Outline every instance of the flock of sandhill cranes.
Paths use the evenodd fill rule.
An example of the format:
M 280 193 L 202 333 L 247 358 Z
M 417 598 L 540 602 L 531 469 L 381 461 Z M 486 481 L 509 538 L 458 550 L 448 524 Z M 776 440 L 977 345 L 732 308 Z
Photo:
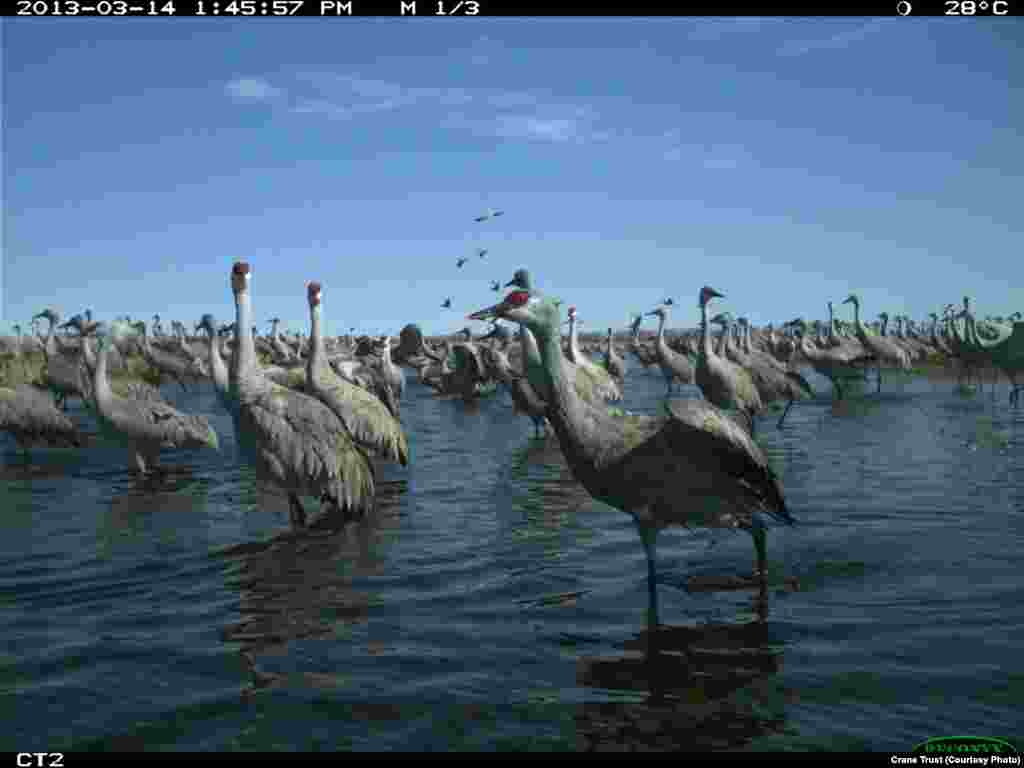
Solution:
M 307 524 L 303 497 L 318 500 L 322 511 L 346 517 L 365 513 L 375 502 L 375 462 L 408 463 L 409 449 L 399 414 L 407 367 L 440 396 L 473 400 L 507 389 L 516 408 L 532 420 L 536 433 L 553 432 L 575 477 L 595 498 L 632 515 L 648 555 L 651 617 L 657 621 L 654 539 L 660 529 L 673 524 L 740 528 L 752 535 L 757 563 L 749 584 L 765 589 L 766 519 L 791 521 L 780 486 L 754 436 L 756 418 L 772 403 L 786 404 L 779 426 L 794 402 L 814 396 L 795 364 L 804 362 L 831 381 L 837 399 L 873 368 L 880 389 L 882 370 L 903 369 L 935 359 L 957 360 L 968 373 L 984 365 L 1004 371 L 1012 383 L 1011 402 L 1019 402 L 1018 374 L 1024 366 L 1024 325 L 1019 316 L 976 321 L 965 299 L 963 311 L 932 315 L 930 332 L 922 334 L 909 318 L 896 316 L 892 333 L 885 313 L 871 328 L 860 321 L 860 297 L 852 294 L 853 323 L 836 320 L 830 303 L 828 322 L 791 320 L 781 330 L 755 328 L 725 311 L 709 317 L 711 303 L 724 296 L 709 286 L 699 290 L 700 326 L 696 332 L 666 337 L 671 298 L 646 314 L 659 320 L 653 344 L 640 340 L 641 315 L 633 323 L 627 349 L 644 367 L 658 365 L 670 395 L 675 384 L 696 384 L 704 398 L 670 399 L 659 416 L 634 415 L 612 404 L 622 401 L 628 364 L 610 327 L 600 350 L 580 345 L 577 311 L 542 293 L 523 268 L 505 285 L 512 290 L 500 302 L 470 314 L 467 319 L 492 321 L 492 331 L 477 339 L 467 327 L 459 339 L 430 344 L 414 324 L 405 327 L 393 355 L 391 337 L 324 339 L 320 328 L 324 289 L 318 281 L 306 284 L 310 337 L 284 338 L 274 317 L 269 337 L 260 337 L 253 323 L 251 265 L 237 261 L 229 274 L 236 310 L 233 324 L 220 325 L 207 313 L 195 326 L 206 338 L 189 337 L 184 323 L 172 322 L 172 336 L 164 335 L 158 315 L 151 325 L 124 317 L 108 324 L 93 321 L 89 311 L 64 323 L 54 309 L 44 309 L 35 319 L 49 322 L 45 335 L 18 336 L 3 354 L 5 386 L 0 387 L 0 425 L 25 450 L 38 443 L 82 446 L 84 434 L 67 409 L 68 398 L 80 398 L 93 413 L 103 436 L 126 447 L 132 470 L 153 472 L 162 448 L 218 448 L 218 436 L 205 417 L 180 412 L 164 399 L 159 384 L 169 380 L 186 389 L 208 379 L 232 422 L 240 458 L 255 467 L 258 477 L 287 493 L 294 527 Z M 28 359 L 42 358 L 37 376 L 29 376 Z M 518 326 L 515 338 L 502 319 Z M 587 353 L 604 352 L 600 364 Z

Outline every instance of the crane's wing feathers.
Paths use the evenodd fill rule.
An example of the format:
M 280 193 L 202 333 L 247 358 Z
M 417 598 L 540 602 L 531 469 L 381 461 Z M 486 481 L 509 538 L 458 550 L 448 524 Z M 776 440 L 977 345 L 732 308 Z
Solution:
M 343 423 L 351 436 L 358 444 L 378 454 L 406 466 L 408 459 L 408 446 L 402 426 L 378 397 L 332 373 L 310 379 L 311 392 L 325 403 Z
M 365 455 L 351 439 L 343 423 L 320 401 L 305 394 L 271 383 L 263 392 L 244 398 L 240 414 L 242 428 L 255 434 L 262 459 L 299 485 L 331 496 L 337 502 L 351 509 L 363 507 L 374 498 L 374 469 Z
M 0 430 L 9 430 L 21 439 L 33 439 L 55 444 L 81 445 L 81 439 L 78 429 L 72 421 L 57 409 L 49 395 L 30 385 L 22 385 L 14 389 L 0 387 Z
M 684 451 L 696 461 L 713 463 L 761 497 L 766 511 L 788 521 L 792 521 L 785 504 L 781 487 L 763 452 L 745 429 L 728 415 L 708 403 L 698 400 L 673 400 L 668 403 L 669 419 L 667 423 L 669 441 L 678 450 Z
M 204 416 L 181 413 L 163 401 L 145 401 L 113 396 L 106 417 L 118 431 L 131 439 L 157 443 L 163 446 L 188 448 L 208 446 L 215 449 L 219 447 L 217 434 Z

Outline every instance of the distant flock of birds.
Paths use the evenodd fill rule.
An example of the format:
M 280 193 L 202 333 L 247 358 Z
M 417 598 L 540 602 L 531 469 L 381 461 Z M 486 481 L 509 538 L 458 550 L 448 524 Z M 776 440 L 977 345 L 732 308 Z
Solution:
M 104 437 L 126 447 L 130 468 L 143 474 L 157 470 L 162 448 L 218 448 L 218 435 L 205 417 L 181 412 L 166 401 L 158 387 L 169 380 L 186 389 L 208 379 L 231 420 L 241 460 L 255 467 L 258 478 L 288 495 L 291 524 L 299 529 L 308 523 L 303 498 L 319 502 L 321 514 L 347 519 L 364 514 L 374 506 L 376 462 L 408 463 L 410 456 L 400 411 L 407 369 L 440 396 L 474 400 L 508 390 L 516 410 L 530 417 L 537 435 L 554 435 L 576 479 L 596 498 L 631 515 L 647 553 L 650 618 L 657 624 L 655 545 L 657 531 L 672 524 L 742 529 L 753 537 L 756 567 L 742 585 L 766 588 L 766 520 L 792 522 L 781 486 L 754 437 L 756 419 L 771 403 L 785 404 L 779 427 L 794 402 L 812 397 L 812 388 L 795 366 L 802 361 L 829 380 L 839 400 L 873 369 L 880 389 L 883 372 L 935 360 L 957 361 L 966 377 L 984 366 L 1003 371 L 1012 383 L 1011 404 L 1019 403 L 1018 375 L 1024 366 L 1024 325 L 1020 315 L 976 321 L 966 298 L 961 312 L 948 305 L 925 332 L 908 317 L 883 315 L 869 327 L 860 320 L 860 297 L 851 294 L 852 324 L 835 319 L 831 302 L 827 322 L 796 320 L 758 330 L 726 311 L 711 315 L 710 305 L 724 296 L 707 285 L 699 290 L 700 327 L 669 340 L 665 331 L 674 302 L 669 298 L 646 314 L 659 320 L 653 344 L 640 339 L 641 315 L 634 317 L 625 351 L 618 349 L 611 327 L 600 345 L 581 347 L 577 311 L 537 289 L 526 269 L 514 273 L 505 298 L 466 317 L 493 323 L 490 332 L 476 339 L 468 327 L 457 338 L 430 343 L 415 324 L 405 326 L 394 349 L 391 336 L 325 339 L 320 328 L 325 288 L 315 280 L 306 286 L 310 336 L 281 334 L 279 317 L 271 319 L 269 336 L 259 336 L 253 321 L 251 264 L 237 261 L 228 276 L 236 308 L 234 322 L 221 326 L 207 313 L 193 327 L 206 337 L 189 336 L 185 324 L 174 321 L 167 336 L 157 315 L 150 324 L 125 318 L 101 324 L 87 311 L 63 323 L 57 310 L 47 308 L 32 319 L 48 322 L 46 333 L 18 334 L 3 347 L 0 425 L 24 451 L 39 444 L 83 446 L 82 429 L 67 412 L 68 398 L 79 398 L 94 415 Z M 658 366 L 670 395 L 677 384 L 696 384 L 703 398 L 667 399 L 659 416 L 633 414 L 613 405 L 623 398 L 629 354 L 645 367 Z M 30 377 L 28 359 L 42 357 L 38 376 Z

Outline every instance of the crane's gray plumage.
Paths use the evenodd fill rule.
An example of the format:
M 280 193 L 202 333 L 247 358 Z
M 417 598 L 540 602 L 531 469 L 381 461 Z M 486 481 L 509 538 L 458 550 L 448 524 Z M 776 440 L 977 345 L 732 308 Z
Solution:
M 58 447 L 82 445 L 82 437 L 76 425 L 55 407 L 52 399 L 44 392 L 33 386 L 25 384 L 14 388 L 0 387 L 0 431 L 5 431 L 12 435 L 17 445 L 24 451 L 36 445 L 42 445 Z
M 701 339 L 698 350 L 695 380 L 707 401 L 726 411 L 735 410 L 743 417 L 749 430 L 754 431 L 754 415 L 763 410 L 763 404 L 751 376 L 746 370 L 726 359 L 715 354 L 712 348 L 707 313 L 707 305 L 714 298 L 723 296 L 706 285 L 699 293 L 699 304 L 701 312 Z
M 607 370 L 591 361 L 580 349 L 578 340 L 577 325 L 578 321 L 575 307 L 568 307 L 568 318 L 570 327 L 568 353 L 567 358 L 578 369 L 578 375 L 582 375 L 588 379 L 595 395 L 609 402 L 619 402 L 623 396 L 621 385 L 610 374 Z
M 150 343 L 147 333 L 147 328 L 144 321 L 138 321 L 132 325 L 141 332 L 141 350 L 144 358 L 162 377 L 166 375 L 178 383 L 184 391 L 189 391 L 185 382 L 196 383 L 197 373 L 191 361 L 186 360 L 180 356 L 163 350 Z
M 657 530 L 671 524 L 694 524 L 739 527 L 750 530 L 757 545 L 759 578 L 765 588 L 762 512 L 791 523 L 780 486 L 761 451 L 747 432 L 711 404 L 694 400 L 668 403 L 664 418 L 614 413 L 578 398 L 573 383 L 564 374 L 557 307 L 553 301 L 521 289 L 510 294 L 502 303 L 470 315 L 473 320 L 496 316 L 522 323 L 536 335 L 551 394 L 547 409 L 563 452 L 576 478 L 596 498 L 632 515 L 640 531 L 648 557 L 648 579 L 653 623 L 657 623 L 656 578 L 654 562 L 654 546 Z
M 138 379 L 127 379 L 119 377 L 110 377 L 110 386 L 115 395 L 119 397 L 151 402 L 166 403 L 158 388 L 145 381 Z M 84 377 L 87 387 L 87 402 L 91 402 L 94 395 L 92 381 L 99 361 L 87 336 L 82 338 L 82 353 L 88 376 Z M 107 350 L 111 358 L 117 353 L 117 347 L 111 344 Z M 113 367 L 108 357 L 108 371 Z
M 613 377 L 617 378 L 621 382 L 625 377 L 627 370 L 627 364 L 625 359 L 619 355 L 614 345 L 614 336 L 612 328 L 608 328 L 607 337 L 607 342 L 604 359 L 605 367 Z
M 376 396 L 336 375 L 326 362 L 320 323 L 322 288 L 319 282 L 311 282 L 306 289 L 311 317 L 310 354 L 307 360 L 306 377 L 307 391 L 329 407 L 345 426 L 354 441 L 364 449 L 384 458 L 406 465 L 408 461 L 408 446 L 405 434 L 399 421 Z
M 107 377 L 107 360 L 111 340 L 101 336 L 97 365 L 92 376 L 93 396 L 99 425 L 104 433 L 128 446 L 135 469 L 145 474 L 157 465 L 160 448 L 195 448 L 204 447 L 219 448 L 217 435 L 205 417 L 181 413 L 165 403 L 121 397 L 114 393 Z M 124 331 L 120 322 L 114 322 L 110 331 L 114 338 Z
M 251 327 L 252 310 L 249 292 L 250 266 L 245 262 L 236 262 L 232 268 L 231 283 L 236 305 L 236 347 L 229 376 L 230 396 L 237 404 L 236 430 L 241 455 L 254 466 L 260 479 L 274 483 L 288 493 L 294 525 L 304 525 L 306 517 L 299 495 L 314 496 L 346 511 L 366 510 L 372 508 L 375 492 L 373 467 L 366 455 L 353 441 L 341 420 L 325 405 L 315 398 L 273 383 L 262 374 L 256 364 L 254 343 L 251 335 L 237 330 Z
M 666 381 L 667 393 L 671 394 L 673 381 L 677 381 L 681 384 L 694 384 L 695 374 L 694 367 L 686 356 L 676 352 L 669 348 L 664 337 L 664 332 L 669 312 L 668 307 L 670 303 L 666 303 L 646 314 L 659 317 L 659 324 L 655 347 L 659 366 Z

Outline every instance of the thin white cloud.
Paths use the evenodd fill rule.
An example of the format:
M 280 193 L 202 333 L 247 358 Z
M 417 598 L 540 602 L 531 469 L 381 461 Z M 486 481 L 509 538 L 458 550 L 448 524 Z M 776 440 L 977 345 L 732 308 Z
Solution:
M 669 162 L 678 162 L 703 167 L 704 169 L 717 171 L 732 170 L 751 164 L 754 160 L 751 154 L 743 145 L 733 144 L 692 145 L 675 143 L 663 152 L 664 159 Z M 669 132 L 666 137 L 671 136 L 673 132 Z
M 511 89 L 416 86 L 384 80 L 365 78 L 355 74 L 321 74 L 300 75 L 289 89 L 279 88 L 258 77 L 237 79 L 227 84 L 227 90 L 236 101 L 286 107 L 291 113 L 313 115 L 339 120 L 352 120 L 360 117 L 403 110 L 435 111 L 446 124 L 460 126 L 476 134 L 503 138 L 562 143 L 607 140 L 611 133 L 594 129 L 597 116 L 593 109 L 581 105 L 560 103 L 541 92 Z
M 526 115 L 502 115 L 497 118 L 494 124 L 494 133 L 503 138 L 518 139 L 518 138 L 559 143 L 582 140 L 584 136 L 578 120 L 571 118 L 542 118 Z
M 269 102 L 282 95 L 282 91 L 271 85 L 266 79 L 250 77 L 246 78 L 239 78 L 228 82 L 225 86 L 226 93 L 234 99 L 245 102 Z
M 788 57 L 800 56 L 814 51 L 843 49 L 854 43 L 858 42 L 877 30 L 880 25 L 878 20 L 853 26 L 847 26 L 830 36 L 799 40 L 786 40 L 777 51 L 778 55 Z

